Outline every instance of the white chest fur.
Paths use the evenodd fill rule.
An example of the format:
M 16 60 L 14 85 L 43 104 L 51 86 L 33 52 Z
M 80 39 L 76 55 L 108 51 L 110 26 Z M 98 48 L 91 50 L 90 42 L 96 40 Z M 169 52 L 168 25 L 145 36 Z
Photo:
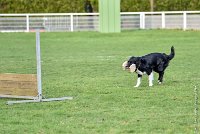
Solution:
M 137 69 L 136 72 L 138 74 L 143 75 L 147 73 L 145 72 L 143 72 Z

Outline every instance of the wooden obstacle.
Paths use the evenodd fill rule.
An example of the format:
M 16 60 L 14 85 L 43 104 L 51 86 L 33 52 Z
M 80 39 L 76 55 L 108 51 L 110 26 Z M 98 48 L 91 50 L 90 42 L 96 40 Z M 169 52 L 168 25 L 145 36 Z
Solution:
M 1 97 L 14 98 L 19 98 L 32 99 L 36 99 L 38 97 L 37 86 L 37 76 L 34 74 L 0 74 L 0 95 Z
M 15 98 L 34 99 L 32 100 L 24 100 L 8 101 L 7 104 L 22 103 L 39 102 L 58 101 L 67 100 L 71 100 L 74 98 L 72 97 L 67 97 L 55 98 L 43 99 L 42 93 L 42 89 L 41 70 L 41 63 L 40 44 L 40 33 L 37 29 L 36 36 L 36 49 L 37 67 L 37 75 L 35 74 L 0 74 L 0 97 Z

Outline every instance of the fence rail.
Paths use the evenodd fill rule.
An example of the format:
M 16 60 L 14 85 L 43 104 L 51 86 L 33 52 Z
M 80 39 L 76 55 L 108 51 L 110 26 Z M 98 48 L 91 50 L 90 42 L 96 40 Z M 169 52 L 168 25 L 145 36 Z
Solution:
M 42 31 L 48 32 L 55 31 L 67 31 L 71 32 L 76 31 L 99 31 L 99 13 L 49 13 L 47 14 L 0 14 L 0 32 L 31 32 L 37 30 L 35 29 L 39 29 Z M 121 30 L 146 29 L 181 29 L 185 30 L 190 29 L 200 30 L 200 11 L 173 11 L 169 12 L 121 12 Z

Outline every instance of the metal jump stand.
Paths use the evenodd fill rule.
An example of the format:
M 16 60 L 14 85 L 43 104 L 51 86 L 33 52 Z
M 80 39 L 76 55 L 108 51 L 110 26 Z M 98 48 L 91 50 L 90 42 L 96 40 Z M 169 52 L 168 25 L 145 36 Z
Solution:
M 7 103 L 8 105 L 18 103 L 24 103 L 37 102 L 41 102 L 56 101 L 68 100 L 72 100 L 74 98 L 72 97 L 67 97 L 55 98 L 43 99 L 42 96 L 43 98 L 42 93 L 42 87 L 41 72 L 41 61 L 40 46 L 40 32 L 38 31 L 36 31 L 36 50 L 37 66 L 37 83 L 38 95 L 37 99 L 31 100 L 27 100 L 11 101 L 7 101 Z

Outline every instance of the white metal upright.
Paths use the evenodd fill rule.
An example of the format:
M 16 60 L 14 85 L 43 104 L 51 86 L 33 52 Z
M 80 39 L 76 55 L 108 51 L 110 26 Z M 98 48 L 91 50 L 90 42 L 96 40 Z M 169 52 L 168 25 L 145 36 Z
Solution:
M 37 80 L 38 94 L 38 99 L 41 100 L 42 100 L 42 86 L 41 71 L 41 61 L 40 46 L 40 33 L 38 30 L 36 33 L 36 51 L 37 65 Z

